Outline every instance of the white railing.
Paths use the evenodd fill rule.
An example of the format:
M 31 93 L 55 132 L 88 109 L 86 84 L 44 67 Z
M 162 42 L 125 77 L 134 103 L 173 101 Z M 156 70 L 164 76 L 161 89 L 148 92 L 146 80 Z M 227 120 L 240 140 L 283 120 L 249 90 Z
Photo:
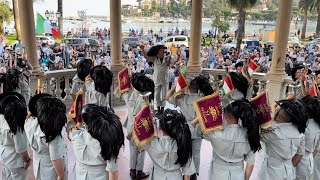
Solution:
M 39 88 L 39 78 L 40 80 L 41 88 L 41 92 L 50 94 L 55 96 L 62 100 L 67 101 L 72 100 L 71 93 L 71 86 L 73 77 L 76 75 L 76 69 L 64 69 L 62 70 L 49 71 L 45 72 L 43 76 L 37 76 L 37 85 L 31 87 L 35 88 Z M 64 87 L 65 88 L 61 89 L 61 83 L 64 82 Z M 63 91 L 65 95 L 62 99 Z M 36 89 L 33 89 L 34 93 Z

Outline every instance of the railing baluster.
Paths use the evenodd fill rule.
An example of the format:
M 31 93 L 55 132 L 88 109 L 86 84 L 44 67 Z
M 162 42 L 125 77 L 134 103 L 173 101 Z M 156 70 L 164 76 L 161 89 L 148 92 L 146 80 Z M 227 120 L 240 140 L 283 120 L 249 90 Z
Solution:
M 64 91 L 66 94 L 65 98 L 63 99 L 67 100 L 71 100 L 72 98 L 70 93 L 71 93 L 70 85 L 69 80 L 70 82 L 70 76 L 65 76 L 65 87 Z
M 55 78 L 56 86 L 55 93 L 57 98 L 62 99 L 61 94 L 62 92 L 60 88 L 60 78 L 62 77 L 59 76 Z

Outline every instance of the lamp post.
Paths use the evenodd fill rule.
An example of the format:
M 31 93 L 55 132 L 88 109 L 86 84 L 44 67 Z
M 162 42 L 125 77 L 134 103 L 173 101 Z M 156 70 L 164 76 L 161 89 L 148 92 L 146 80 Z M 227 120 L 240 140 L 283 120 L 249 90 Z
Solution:
M 55 27 L 59 27 L 57 23 L 58 20 L 61 16 L 61 14 L 58 10 L 56 13 L 53 11 L 46 10 L 45 14 L 46 18 L 50 21 L 51 26 Z
M 83 36 L 84 32 L 84 26 L 86 23 L 87 15 L 86 14 L 86 10 L 79 10 L 77 11 L 79 18 L 83 21 L 82 28 L 82 37 L 84 37 L 84 34 Z

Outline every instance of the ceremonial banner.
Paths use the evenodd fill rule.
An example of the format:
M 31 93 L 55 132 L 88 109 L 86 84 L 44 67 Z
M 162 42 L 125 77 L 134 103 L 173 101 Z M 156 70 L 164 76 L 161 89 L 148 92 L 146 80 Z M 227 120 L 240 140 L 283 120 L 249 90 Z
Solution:
M 315 96 L 319 95 L 316 93 L 318 92 L 317 85 L 318 84 L 314 83 L 311 88 L 309 92 L 309 95 Z
M 251 58 L 248 62 L 248 74 L 251 78 L 252 77 L 253 73 L 257 71 L 259 68 L 259 67 Z
M 176 95 L 175 93 L 175 98 L 180 95 L 184 93 L 184 88 L 188 87 L 187 86 L 187 83 L 182 73 L 181 72 L 177 80 L 175 91 Z
M 140 112 L 134 117 L 133 121 L 133 138 L 137 146 L 140 147 L 150 142 L 154 137 L 154 128 L 152 120 L 151 108 L 150 108 L 149 104 L 145 104 L 147 105 L 144 105 Z
M 233 91 L 234 87 L 232 83 L 231 78 L 229 74 L 227 74 L 225 78 L 223 86 L 221 90 L 222 94 L 222 96 L 226 96 L 227 95 L 231 92 Z
M 212 131 L 222 130 L 223 128 L 222 109 L 221 104 L 221 100 L 218 93 L 214 93 L 214 94 L 207 96 L 206 96 L 195 101 L 193 105 L 197 115 L 201 128 L 202 132 L 205 134 Z
M 268 102 L 268 98 L 267 95 L 265 91 L 263 91 L 257 96 L 251 100 L 251 104 L 257 115 L 261 128 L 266 129 L 270 127 L 272 122 L 271 112 L 271 108 Z
M 128 68 L 125 68 L 118 73 L 118 77 L 119 91 L 121 94 L 126 92 L 129 91 L 130 87 L 130 83 L 129 72 Z
M 71 108 L 68 116 L 68 120 L 71 121 L 75 121 L 73 122 L 77 125 L 75 126 L 79 126 L 82 121 L 81 113 L 83 105 L 83 91 L 81 90 L 79 90 L 76 95 L 75 101 L 74 102 Z

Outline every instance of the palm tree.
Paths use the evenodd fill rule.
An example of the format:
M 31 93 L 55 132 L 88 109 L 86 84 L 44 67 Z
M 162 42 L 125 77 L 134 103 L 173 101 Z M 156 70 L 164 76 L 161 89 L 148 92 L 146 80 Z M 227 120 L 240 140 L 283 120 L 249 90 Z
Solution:
M 245 33 L 245 25 L 246 11 L 251 8 L 254 7 L 257 2 L 257 0 L 227 0 L 227 1 L 231 8 L 235 9 L 239 12 L 239 16 L 237 33 L 236 38 L 237 36 L 237 45 L 236 47 L 238 51 L 240 50 L 240 46 Z
M 63 0 L 58 0 L 58 12 L 60 12 L 60 16 L 58 20 L 59 32 L 62 37 L 63 35 Z
M 21 40 L 21 33 L 20 18 L 19 13 L 18 0 L 12 0 L 13 8 L 13 13 L 14 17 L 15 27 L 17 38 L 17 40 Z
M 308 13 L 309 10 L 312 6 L 312 2 L 313 4 L 314 0 L 300 0 L 299 3 L 299 9 L 303 11 L 304 15 L 303 24 L 301 34 L 301 39 L 305 39 L 306 31 L 307 27 Z

